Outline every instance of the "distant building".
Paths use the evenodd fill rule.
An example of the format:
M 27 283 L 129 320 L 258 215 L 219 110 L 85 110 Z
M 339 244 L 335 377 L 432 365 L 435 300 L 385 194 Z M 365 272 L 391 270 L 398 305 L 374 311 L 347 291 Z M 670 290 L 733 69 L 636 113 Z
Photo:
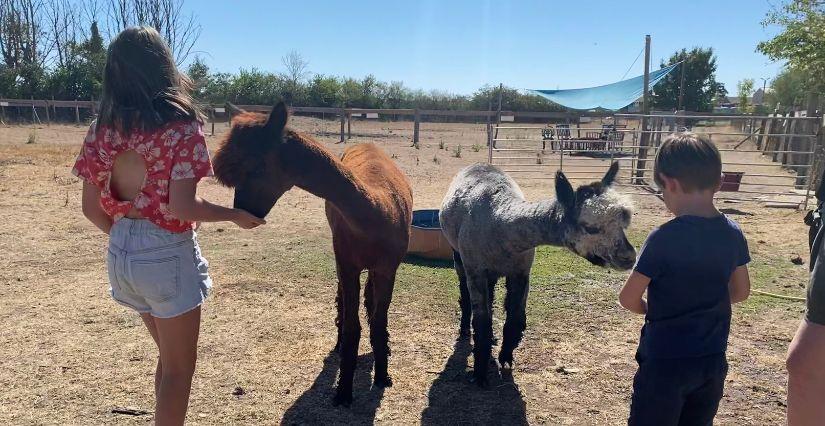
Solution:
M 738 112 L 739 100 L 738 96 L 732 95 L 734 96 L 727 96 L 719 98 L 714 106 L 714 112 L 733 113 Z M 749 105 L 756 106 L 764 105 L 765 101 L 765 92 L 762 88 L 758 88 L 748 100 Z

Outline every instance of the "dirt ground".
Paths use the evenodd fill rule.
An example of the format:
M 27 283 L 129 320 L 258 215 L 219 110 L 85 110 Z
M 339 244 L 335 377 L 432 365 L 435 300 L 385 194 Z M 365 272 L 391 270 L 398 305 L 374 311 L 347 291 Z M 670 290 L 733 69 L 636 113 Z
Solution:
M 468 341 L 456 341 L 458 321 L 456 276 L 447 263 L 414 261 L 401 265 L 390 315 L 392 389 L 370 389 L 371 353 L 367 340 L 362 338 L 353 408 L 333 408 L 330 403 L 339 360 L 329 352 L 334 343 L 334 270 L 330 235 L 323 212 L 323 200 L 294 188 L 272 209 L 267 226 L 244 232 L 229 224 L 206 224 L 198 234 L 216 286 L 204 307 L 198 370 L 194 381 L 188 420 L 192 424 L 522 424 L 624 424 L 636 365 L 633 358 L 643 318 L 623 311 L 614 301 L 626 274 L 597 268 L 559 248 L 540 248 L 532 276 L 526 336 L 515 354 L 513 377 L 497 377 L 487 389 L 478 389 L 466 379 L 472 356 Z M 114 407 L 153 408 L 152 381 L 156 351 L 138 316 L 110 299 L 104 260 L 106 240 L 80 213 L 80 181 L 69 174 L 86 128 L 56 125 L 39 127 L 0 126 L 0 382 L 0 424 L 146 424 L 152 413 L 134 416 L 111 413 Z M 719 424 L 781 424 L 784 418 L 786 377 L 783 357 L 804 309 L 803 303 L 755 295 L 735 309 L 729 349 L 730 371 L 717 420 Z M 354 122 L 352 143 L 373 142 L 389 152 L 412 181 L 416 208 L 438 207 L 452 176 L 463 166 L 486 159 L 484 124 L 422 124 L 420 147 L 411 147 L 411 122 Z M 752 253 L 751 275 L 755 289 L 802 297 L 807 275 L 807 228 L 802 223 L 803 211 L 767 208 L 754 203 L 719 203 L 746 231 Z M 637 207 L 629 235 L 637 248 L 653 227 L 669 218 L 656 196 L 633 196 Z M 346 147 L 336 143 L 338 122 L 296 117 L 291 126 L 316 136 L 330 149 L 339 153 Z M 199 192 L 210 201 L 231 205 L 232 192 L 206 179 Z M 525 181 L 522 187 L 530 200 L 552 196 L 552 181 Z M 214 151 L 227 125 L 219 123 L 208 144 Z M 496 308 L 495 332 L 500 336 L 502 309 Z M 806 264 L 796 266 L 789 260 L 799 254 Z

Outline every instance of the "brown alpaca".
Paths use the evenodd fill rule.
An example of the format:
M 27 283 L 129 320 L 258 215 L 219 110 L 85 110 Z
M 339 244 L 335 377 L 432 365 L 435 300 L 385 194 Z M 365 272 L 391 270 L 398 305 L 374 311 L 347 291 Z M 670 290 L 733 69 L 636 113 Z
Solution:
M 337 304 L 338 349 L 341 357 L 339 381 L 334 404 L 351 404 L 353 378 L 361 329 L 358 313 L 361 271 L 367 269 L 368 277 L 365 286 L 365 303 L 374 357 L 374 385 L 384 387 L 393 385 L 387 370 L 389 351 L 387 319 L 397 269 L 407 250 L 412 210 L 412 192 L 407 178 L 384 152 L 372 144 L 358 144 L 347 149 L 339 160 L 312 138 L 285 128 L 289 116 L 284 103 L 278 103 L 269 115 L 244 112 L 233 118 L 233 126 L 213 158 L 216 178 L 224 185 L 235 188 L 234 205 L 263 219 L 280 197 L 294 185 L 326 200 L 325 211 L 332 234 L 338 279 Z

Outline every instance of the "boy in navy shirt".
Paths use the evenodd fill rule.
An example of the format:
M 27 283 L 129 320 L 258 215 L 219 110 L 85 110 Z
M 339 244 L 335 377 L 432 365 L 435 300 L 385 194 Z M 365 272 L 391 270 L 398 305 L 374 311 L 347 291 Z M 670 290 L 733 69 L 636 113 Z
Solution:
M 676 217 L 651 232 L 641 250 L 635 267 L 619 296 L 620 304 L 630 311 L 646 315 L 636 356 L 639 367 L 634 379 L 629 425 L 711 425 L 721 399 L 727 370 L 726 351 L 731 318 L 731 304 L 743 301 L 750 295 L 750 284 L 747 267 L 750 258 L 746 240 L 739 226 L 716 209 L 713 202 L 714 193 L 720 188 L 722 166 L 719 151 L 708 139 L 691 133 L 676 133 L 667 138 L 660 147 L 654 163 L 654 180 L 662 190 L 665 205 Z

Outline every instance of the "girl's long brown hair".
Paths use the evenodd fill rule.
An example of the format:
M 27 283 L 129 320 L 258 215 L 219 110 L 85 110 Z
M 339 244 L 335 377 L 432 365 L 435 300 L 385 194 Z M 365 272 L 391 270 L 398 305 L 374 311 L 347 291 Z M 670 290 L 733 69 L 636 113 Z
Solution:
M 170 48 L 157 31 L 150 27 L 132 27 L 122 31 L 110 44 L 104 73 L 103 92 L 98 120 L 98 128 L 105 126 L 113 127 L 125 133 L 135 130 L 150 131 L 158 128 L 171 121 L 196 119 L 202 122 L 204 117 L 190 95 L 192 86 L 191 80 L 177 69 Z

